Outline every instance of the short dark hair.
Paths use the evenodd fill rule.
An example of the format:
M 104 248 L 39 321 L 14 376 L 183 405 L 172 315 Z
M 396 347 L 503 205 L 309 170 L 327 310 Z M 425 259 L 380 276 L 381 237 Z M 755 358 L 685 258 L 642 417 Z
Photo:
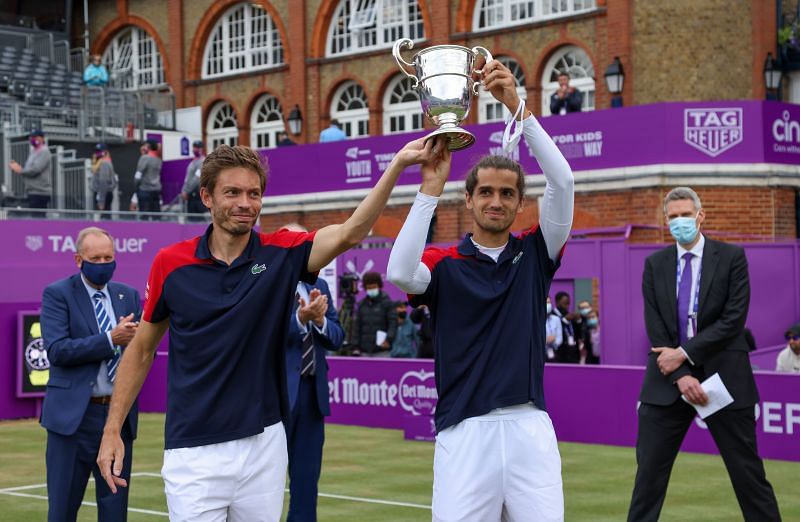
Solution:
M 558 77 L 562 76 L 566 76 L 566 77 L 570 78 L 570 75 L 568 71 L 564 70 L 560 71 L 559 70 Z
M 152 151 L 157 151 L 159 146 L 159 142 L 155 140 L 147 140 L 146 143 L 147 147 Z
M 376 284 L 382 289 L 383 283 L 380 273 L 374 272 L 365 272 L 362 277 L 362 283 L 365 288 L 367 285 Z
M 330 124 L 337 127 L 340 127 L 340 122 L 336 119 L 335 118 L 330 120 Z
M 267 169 L 260 155 L 251 148 L 239 145 L 235 146 L 220 145 L 204 159 L 201 169 L 200 188 L 205 187 L 208 192 L 213 193 L 219 175 L 222 170 L 239 167 L 252 171 L 258 175 L 262 194 L 266 185 Z
M 517 173 L 517 180 L 516 187 L 519 193 L 520 200 L 523 199 L 525 191 L 525 174 L 520 164 L 512 159 L 504 156 L 494 155 L 486 155 L 480 159 L 476 165 L 471 169 L 466 178 L 465 187 L 467 193 L 472 196 L 478 181 L 478 170 L 491 168 L 511 171 Z
M 555 302 L 557 303 L 564 297 L 568 297 L 571 301 L 570 294 L 564 291 L 560 291 L 556 293 L 555 298 Z

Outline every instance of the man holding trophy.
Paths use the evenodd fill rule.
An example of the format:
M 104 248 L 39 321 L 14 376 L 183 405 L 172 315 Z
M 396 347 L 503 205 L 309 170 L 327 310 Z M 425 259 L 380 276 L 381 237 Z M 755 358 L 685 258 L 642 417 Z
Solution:
M 475 220 L 473 230 L 459 245 L 448 248 L 425 247 L 425 236 L 450 170 L 450 151 L 469 146 L 469 138 L 457 134 L 454 140 L 449 135 L 442 162 L 423 162 L 421 187 L 392 251 L 387 271 L 388 280 L 412 295 L 412 306 L 427 305 L 431 312 L 436 358 L 436 382 L 439 399 L 435 418 L 437 433 L 434 461 L 433 521 L 563 520 L 563 499 L 560 457 L 552 424 L 544 409 L 543 382 L 546 305 L 547 294 L 572 224 L 574 181 L 570 167 L 556 146 L 518 97 L 514 77 L 508 69 L 485 53 L 487 60 L 482 71 L 467 75 L 450 73 L 450 81 L 466 76 L 466 92 L 476 78 L 513 114 L 504 135 L 504 149 L 511 150 L 523 135 L 542 169 L 547 182 L 539 211 L 539 224 L 516 236 L 509 234 L 515 218 L 523 209 L 525 180 L 521 165 L 504 156 L 485 156 L 471 169 L 466 180 L 465 201 Z M 459 112 L 452 107 L 459 94 L 433 96 L 423 52 L 432 54 L 434 47 L 419 53 L 414 60 L 423 107 L 429 118 L 442 127 L 440 115 Z M 456 62 L 457 51 L 468 54 L 470 49 L 438 45 L 450 55 L 435 61 L 439 64 Z M 441 84 L 449 75 L 437 71 Z M 466 71 L 473 71 L 471 60 Z

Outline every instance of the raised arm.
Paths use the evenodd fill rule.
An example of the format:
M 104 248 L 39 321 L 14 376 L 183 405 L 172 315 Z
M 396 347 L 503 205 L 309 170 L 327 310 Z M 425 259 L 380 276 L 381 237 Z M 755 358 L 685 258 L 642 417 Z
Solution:
M 573 218 L 574 196 L 574 178 L 570 167 L 558 148 L 529 110 L 525 109 L 516 91 L 516 82 L 512 73 L 496 59 L 484 66 L 484 85 L 498 101 L 504 104 L 511 114 L 515 115 L 516 122 L 509 122 L 509 126 L 514 125 L 521 125 L 522 134 L 529 148 L 537 160 L 546 179 L 546 186 L 540 210 L 540 225 L 550 258 L 555 260 L 569 236 Z M 507 131 L 504 136 L 510 136 Z M 519 135 L 516 130 L 514 136 Z
M 420 138 L 409 143 L 395 155 L 390 164 L 375 186 L 358 206 L 350 217 L 342 224 L 330 225 L 318 230 L 315 235 L 308 263 L 308 272 L 316 272 L 325 266 L 338 255 L 355 246 L 366 237 L 384 208 L 400 174 L 407 167 L 430 160 L 443 146 L 437 141 Z

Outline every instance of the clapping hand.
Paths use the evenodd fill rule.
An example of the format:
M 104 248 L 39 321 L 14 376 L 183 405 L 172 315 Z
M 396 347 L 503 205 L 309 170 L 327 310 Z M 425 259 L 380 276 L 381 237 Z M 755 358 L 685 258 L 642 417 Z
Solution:
M 313 288 L 309 294 L 308 304 L 302 297 L 298 298 L 298 317 L 301 323 L 305 324 L 312 320 L 317 326 L 322 327 L 328 307 L 328 300 L 327 295 L 322 294 L 319 289 Z

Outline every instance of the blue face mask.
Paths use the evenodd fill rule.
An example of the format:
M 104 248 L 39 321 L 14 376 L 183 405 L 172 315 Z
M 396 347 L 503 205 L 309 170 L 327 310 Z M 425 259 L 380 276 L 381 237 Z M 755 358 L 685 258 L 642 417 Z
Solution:
M 690 244 L 696 237 L 698 232 L 696 220 L 696 217 L 677 217 L 669 220 L 669 226 L 672 237 L 680 244 Z
M 116 267 L 116 262 L 112 261 L 108 263 L 92 263 L 83 259 L 81 266 L 81 271 L 86 278 L 91 282 L 97 285 L 103 286 L 111 280 Z
M 591 319 L 587 319 L 587 326 L 591 328 L 594 327 L 596 327 L 598 324 L 598 320 L 595 318 L 589 318 Z

